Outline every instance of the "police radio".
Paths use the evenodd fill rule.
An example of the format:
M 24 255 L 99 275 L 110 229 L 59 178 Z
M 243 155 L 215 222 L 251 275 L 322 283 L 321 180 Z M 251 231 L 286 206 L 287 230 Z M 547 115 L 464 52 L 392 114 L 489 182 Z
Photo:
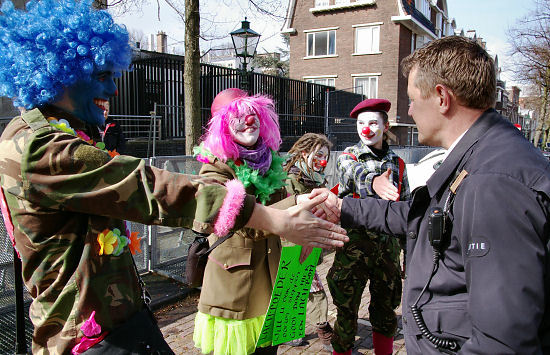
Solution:
M 452 200 L 447 199 L 444 209 L 437 207 L 433 207 L 429 210 L 428 219 L 428 235 L 429 241 L 433 249 L 434 257 L 431 275 L 423 289 L 414 303 L 410 308 L 413 318 L 423 337 L 433 344 L 439 351 L 452 354 L 461 349 L 456 340 L 441 337 L 433 334 L 428 328 L 425 323 L 418 305 L 421 297 L 428 288 L 431 281 L 437 271 L 441 253 L 443 251 L 445 243 L 444 239 L 445 233 L 445 227 L 447 215 L 450 207 L 449 200 L 452 204 Z
M 445 229 L 445 225 L 446 213 L 439 207 L 431 207 L 428 218 L 428 235 L 431 246 L 441 252 L 443 245 L 443 240 Z

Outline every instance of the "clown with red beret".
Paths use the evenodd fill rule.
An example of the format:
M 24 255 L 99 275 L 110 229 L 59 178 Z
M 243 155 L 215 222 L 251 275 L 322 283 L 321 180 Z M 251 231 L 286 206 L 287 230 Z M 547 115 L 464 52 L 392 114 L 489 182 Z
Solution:
M 397 329 L 397 320 L 394 310 L 399 306 L 401 298 L 401 287 L 400 246 L 396 238 L 362 229 L 352 229 L 347 231 L 351 241 L 336 251 L 333 264 L 327 276 L 328 285 L 337 309 L 337 314 L 332 341 L 334 354 L 351 354 L 357 330 L 357 318 L 362 294 L 368 280 L 371 297 L 369 308 L 369 317 L 373 331 L 373 345 L 375 354 L 391 354 L 393 349 L 393 337 Z M 388 200 L 404 200 L 409 198 L 409 190 L 403 161 L 390 149 L 384 138 L 389 128 L 388 113 L 392 105 L 388 100 L 375 98 L 362 101 L 350 112 L 350 117 L 357 119 L 356 123 L 359 140 L 357 144 L 346 148 L 343 154 L 337 158 L 338 197 L 351 196 L 362 198 L 372 196 Z

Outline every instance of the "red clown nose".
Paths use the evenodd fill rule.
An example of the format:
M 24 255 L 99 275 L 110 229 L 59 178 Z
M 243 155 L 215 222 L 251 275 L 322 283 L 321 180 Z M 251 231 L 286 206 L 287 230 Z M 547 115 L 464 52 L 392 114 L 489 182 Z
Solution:
M 362 134 L 366 136 L 370 135 L 371 131 L 369 127 L 363 127 L 362 130 Z
M 248 116 L 247 118 L 246 116 L 245 122 L 247 126 L 250 126 L 254 124 L 255 122 L 255 117 L 253 116 Z
M 326 167 L 327 165 L 327 160 L 321 160 L 320 163 L 321 167 Z

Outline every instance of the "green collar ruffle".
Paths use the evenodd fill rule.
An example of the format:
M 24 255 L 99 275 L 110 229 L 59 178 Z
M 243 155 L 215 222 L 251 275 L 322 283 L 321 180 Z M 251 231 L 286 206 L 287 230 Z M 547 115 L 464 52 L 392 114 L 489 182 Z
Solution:
M 284 171 L 283 166 L 285 159 L 279 156 L 278 153 L 272 150 L 272 162 L 269 169 L 262 177 L 257 170 L 250 168 L 246 162 L 239 160 L 236 162 L 230 159 L 225 163 L 234 170 L 237 177 L 243 184 L 246 188 L 252 185 L 255 189 L 255 197 L 264 205 L 269 201 L 269 197 L 275 192 L 285 186 L 286 186 L 287 172 Z M 208 157 L 214 157 L 214 155 L 201 145 L 194 148 L 194 154 L 200 162 L 208 162 Z
M 229 159 L 227 163 L 235 172 L 238 178 L 243 184 L 245 188 L 251 185 L 255 186 L 255 196 L 264 206 L 269 200 L 269 196 L 286 185 L 287 174 L 283 169 L 284 158 L 280 157 L 276 152 L 272 150 L 272 162 L 269 169 L 262 177 L 257 170 L 251 169 L 246 162 L 239 161 L 240 165 Z

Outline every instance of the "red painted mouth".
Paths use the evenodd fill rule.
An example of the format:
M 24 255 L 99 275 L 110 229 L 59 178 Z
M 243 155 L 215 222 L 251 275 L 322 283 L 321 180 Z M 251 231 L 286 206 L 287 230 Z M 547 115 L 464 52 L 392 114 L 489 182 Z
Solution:
M 95 97 L 93 101 L 95 105 L 99 107 L 102 111 L 106 111 L 107 110 L 108 100 L 100 99 L 96 98 Z

